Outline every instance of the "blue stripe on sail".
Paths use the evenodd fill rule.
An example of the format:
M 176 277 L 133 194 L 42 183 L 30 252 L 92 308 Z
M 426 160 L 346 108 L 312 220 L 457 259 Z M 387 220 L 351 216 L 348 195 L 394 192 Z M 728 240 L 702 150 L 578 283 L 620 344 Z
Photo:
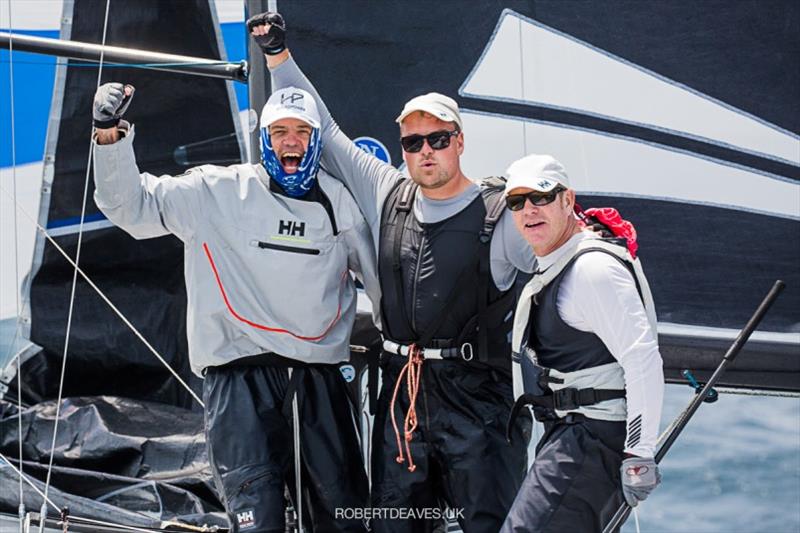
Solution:
M 221 23 L 221 32 L 227 55 L 227 61 L 236 62 L 247 59 L 246 54 L 246 39 L 249 38 L 245 33 L 243 22 Z M 234 82 L 233 85 L 237 99 L 238 110 L 240 111 L 248 108 L 248 85 L 244 83 Z
M 16 146 L 16 163 L 19 165 L 43 160 L 44 148 L 55 74 L 56 57 L 19 51 L 13 52 Z M 9 50 L 0 50 L 0 92 L 3 96 L 0 100 L 0 129 L 6 142 L 0 143 L 0 167 L 11 167 L 12 158 L 10 137 L 6 138 L 10 131 L 11 123 L 10 111 Z M 229 61 L 239 61 L 246 58 L 246 36 L 243 23 L 233 22 L 221 24 L 221 32 Z M 248 86 L 242 83 L 233 83 L 239 110 L 248 109 Z M 59 30 L 20 30 L 13 33 L 57 39 L 59 35 Z
M 21 164 L 42 161 L 55 74 L 56 57 L 17 51 L 13 51 L 16 149 L 16 164 Z M 12 157 L 10 137 L 11 122 L 10 111 L 10 77 L 8 64 L 10 57 L 9 50 L 2 49 L 0 53 L 0 92 L 0 129 L 4 141 L 0 145 L 0 167 L 11 167 Z M 58 39 L 59 30 L 27 30 L 12 32 L 20 34 Z
M 80 224 L 80 216 L 52 221 L 48 221 L 47 230 L 69 226 L 76 226 Z M 89 214 L 84 217 L 84 224 L 101 220 L 105 220 L 107 218 L 101 213 L 96 213 L 92 214 Z

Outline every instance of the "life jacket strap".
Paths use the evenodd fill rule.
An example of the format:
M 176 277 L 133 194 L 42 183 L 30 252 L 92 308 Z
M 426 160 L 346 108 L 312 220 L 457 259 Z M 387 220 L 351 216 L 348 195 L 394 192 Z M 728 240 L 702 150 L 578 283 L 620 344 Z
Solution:
M 580 389 L 569 387 L 555 390 L 552 394 L 544 395 L 523 394 L 516 401 L 512 408 L 506 428 L 507 441 L 511 441 L 512 429 L 522 409 L 529 405 L 543 408 L 549 411 L 569 411 L 610 400 L 625 398 L 625 390 L 617 389 L 600 389 L 588 388 Z

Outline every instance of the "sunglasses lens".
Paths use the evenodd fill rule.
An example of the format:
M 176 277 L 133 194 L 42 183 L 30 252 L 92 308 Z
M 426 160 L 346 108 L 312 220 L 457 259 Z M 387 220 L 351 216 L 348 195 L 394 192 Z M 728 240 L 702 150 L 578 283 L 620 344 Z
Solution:
M 448 147 L 450 143 L 450 139 L 451 133 L 446 131 L 439 132 L 435 132 L 428 135 L 427 139 L 432 149 L 436 150 L 440 150 Z
M 526 197 L 525 195 L 509 195 L 506 199 L 506 203 L 508 208 L 512 211 L 516 211 L 521 210 L 524 204 Z
M 406 152 L 414 153 L 418 152 L 422 149 L 425 138 L 421 135 L 415 134 L 416 135 L 411 135 L 401 138 L 401 144 L 403 148 Z
M 439 131 L 431 133 L 425 136 L 417 134 L 401 137 L 401 145 L 406 152 L 413 153 L 419 152 L 422 148 L 426 139 L 431 148 L 435 150 L 441 150 L 447 148 L 450 144 L 450 136 L 457 135 L 457 131 Z
M 557 188 L 545 194 L 530 192 L 526 194 L 518 194 L 506 196 L 506 203 L 508 208 L 513 211 L 521 210 L 524 206 L 526 199 L 533 205 L 539 207 L 551 204 L 556 199 L 557 195 L 565 189 L 561 188 Z
M 555 195 L 551 193 L 540 195 L 534 195 L 532 192 L 528 197 L 531 202 L 534 206 L 542 206 L 547 205 L 555 199 Z

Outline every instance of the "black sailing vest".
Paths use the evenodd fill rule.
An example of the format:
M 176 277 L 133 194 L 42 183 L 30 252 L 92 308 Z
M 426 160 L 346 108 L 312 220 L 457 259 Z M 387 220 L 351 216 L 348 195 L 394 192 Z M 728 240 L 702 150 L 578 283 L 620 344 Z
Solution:
M 382 209 L 379 254 L 379 276 L 382 292 L 382 324 L 385 338 L 401 344 L 419 343 L 425 333 L 432 339 L 423 346 L 431 349 L 457 347 L 466 342 L 472 342 L 476 361 L 503 360 L 502 366 L 508 366 L 510 347 L 511 312 L 514 304 L 513 290 L 501 291 L 494 284 L 489 265 L 489 251 L 492 231 L 504 208 L 502 194 L 504 183 L 500 178 L 488 178 L 478 197 L 464 209 L 450 218 L 431 224 L 421 224 L 412 213 L 413 199 L 418 187 L 409 180 L 402 180 L 388 196 Z M 479 323 L 486 323 L 485 354 L 480 354 Z M 428 331 L 437 321 L 441 321 L 434 331 Z M 482 308 L 485 322 L 480 319 Z
M 530 314 L 527 344 L 535 350 L 540 366 L 548 368 L 553 368 L 560 372 L 571 372 L 615 362 L 616 360 L 602 341 L 596 334 L 575 329 L 564 322 L 557 310 L 557 301 L 560 285 L 578 257 L 590 251 L 606 253 L 618 260 L 629 269 L 638 286 L 638 280 L 630 265 L 615 255 L 598 248 L 577 253 L 557 276 L 536 296 Z

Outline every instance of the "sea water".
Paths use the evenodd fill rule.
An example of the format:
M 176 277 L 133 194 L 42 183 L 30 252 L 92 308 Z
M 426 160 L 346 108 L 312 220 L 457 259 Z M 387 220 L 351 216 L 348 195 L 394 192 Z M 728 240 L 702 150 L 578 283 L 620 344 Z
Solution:
M 800 533 L 800 399 L 796 398 L 720 394 L 718 401 L 701 405 L 661 463 L 662 483 L 638 509 L 640 530 L 644 532 L 741 532 Z M 688 405 L 694 393 L 689 386 L 667 385 L 662 418 L 662 430 Z M 636 532 L 633 514 L 623 528 L 623 533 Z

